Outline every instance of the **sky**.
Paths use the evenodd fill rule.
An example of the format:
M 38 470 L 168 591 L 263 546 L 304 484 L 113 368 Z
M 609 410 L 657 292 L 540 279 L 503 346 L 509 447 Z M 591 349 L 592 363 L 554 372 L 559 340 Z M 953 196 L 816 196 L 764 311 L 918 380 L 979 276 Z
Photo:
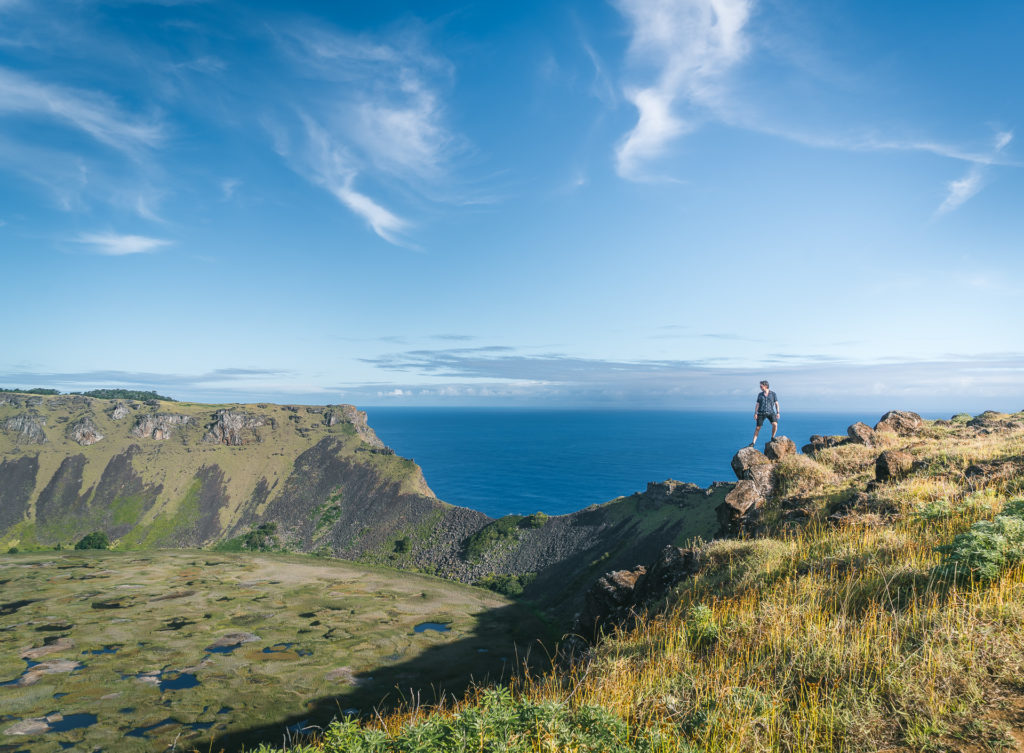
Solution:
M 1018 410 L 1024 407 L 1024 315 L 1018 290 L 1024 275 L 1024 156 L 1016 132 L 1023 120 L 1024 4 L 1004 1 L 586 0 L 497 2 L 237 2 L 214 0 L 0 0 L 0 378 L 0 386 L 79 390 L 122 385 L 192 400 L 414 405 L 746 409 L 765 377 L 788 409 Z

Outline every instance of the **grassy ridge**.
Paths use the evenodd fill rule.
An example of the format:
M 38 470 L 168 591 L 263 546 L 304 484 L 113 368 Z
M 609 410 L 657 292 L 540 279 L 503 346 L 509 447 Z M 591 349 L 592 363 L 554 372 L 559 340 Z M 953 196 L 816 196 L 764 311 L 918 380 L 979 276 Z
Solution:
M 750 751 L 981 750 L 1021 749 L 1024 714 L 1024 536 L 1015 523 L 999 523 L 999 517 L 1020 520 L 1018 499 L 1024 495 L 1024 416 L 1016 414 L 969 426 L 966 419 L 930 425 L 913 437 L 879 434 L 877 447 L 849 444 L 785 461 L 779 469 L 783 490 L 764 512 L 763 525 L 756 537 L 703 544 L 706 564 L 697 576 L 680 584 L 664 605 L 636 628 L 609 636 L 583 661 L 514 687 L 501 701 L 485 695 L 428 714 L 418 708 L 361 727 L 339 726 L 305 751 L 569 750 Z M 914 470 L 901 481 L 873 485 L 875 459 L 882 449 L 900 449 L 914 456 Z M 471 747 L 462 735 L 468 726 L 479 731 Z M 519 728 L 507 719 L 525 716 L 535 722 Z

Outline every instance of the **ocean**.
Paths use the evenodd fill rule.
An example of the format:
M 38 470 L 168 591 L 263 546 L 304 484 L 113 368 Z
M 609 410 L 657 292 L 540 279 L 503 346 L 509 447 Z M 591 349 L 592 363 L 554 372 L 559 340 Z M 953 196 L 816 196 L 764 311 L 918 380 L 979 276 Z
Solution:
M 414 459 L 421 467 L 427 482 L 439 498 L 452 504 L 473 508 L 493 517 L 542 511 L 551 515 L 568 513 L 646 488 L 647 483 L 671 478 L 706 486 L 715 481 L 735 481 L 729 462 L 736 450 L 750 442 L 754 426 L 752 411 L 719 412 L 636 410 L 555 410 L 367 407 L 369 423 L 383 441 L 400 455 Z M 812 434 L 845 434 L 848 425 L 860 419 L 872 425 L 882 415 L 784 412 L 778 430 L 802 447 Z M 760 450 L 771 434 L 771 426 L 766 423 L 757 442 Z

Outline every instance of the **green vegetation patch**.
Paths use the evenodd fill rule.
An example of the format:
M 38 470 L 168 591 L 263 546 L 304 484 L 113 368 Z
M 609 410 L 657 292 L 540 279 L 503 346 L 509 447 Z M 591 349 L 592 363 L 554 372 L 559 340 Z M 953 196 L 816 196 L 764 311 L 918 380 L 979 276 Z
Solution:
M 1016 499 L 1008 502 L 1000 514 L 989 520 L 976 521 L 968 530 L 956 535 L 950 544 L 936 548 L 944 557 L 935 570 L 941 577 L 958 580 L 970 580 L 991 581 L 996 579 L 1008 568 L 1024 561 L 1024 499 Z
M 505 688 L 497 688 L 483 692 L 478 702 L 451 716 L 434 715 L 390 733 L 363 727 L 351 719 L 333 723 L 325 733 L 321 744 L 310 746 L 288 746 L 293 753 L 461 753 L 465 751 L 502 751 L 506 753 L 531 753 L 535 751 L 574 751 L 578 753 L 644 753 L 660 749 L 661 738 L 650 733 L 638 733 L 620 718 L 598 706 L 586 705 L 575 708 L 567 703 L 538 703 L 516 698 Z M 276 748 L 260 747 L 257 753 L 271 753 Z
M 82 537 L 75 545 L 75 550 L 105 550 L 109 548 L 110 542 L 106 534 L 100 531 L 94 531 Z
M 524 590 L 536 577 L 536 573 L 530 572 L 519 574 L 490 574 L 477 581 L 477 585 L 507 596 L 514 597 L 521 596 Z
M 465 556 L 471 561 L 477 561 L 489 551 L 500 544 L 508 542 L 518 542 L 520 524 L 526 519 L 520 515 L 507 515 L 492 522 L 467 538 L 465 549 Z
M 176 402 L 173 398 L 167 396 L 163 396 L 154 391 L 130 390 L 117 388 L 99 389 L 89 391 L 72 393 L 94 398 L 144 401 L 155 400 L 169 402 Z M 60 394 L 56 392 L 46 394 Z
M 277 535 L 277 524 L 273 522 L 267 522 L 254 527 L 246 533 L 218 543 L 212 547 L 214 551 L 234 552 L 249 551 L 271 552 L 276 551 L 283 551 Z

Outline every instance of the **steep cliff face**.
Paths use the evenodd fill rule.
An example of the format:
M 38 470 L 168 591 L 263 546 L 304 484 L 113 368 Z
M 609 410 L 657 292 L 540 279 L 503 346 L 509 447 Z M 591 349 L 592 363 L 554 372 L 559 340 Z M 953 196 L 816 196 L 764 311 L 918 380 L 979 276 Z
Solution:
M 69 545 L 91 530 L 102 530 L 122 547 L 206 546 L 243 533 L 265 521 L 279 524 L 284 542 L 300 548 L 346 549 L 358 554 L 380 544 L 394 510 L 406 509 L 405 518 L 425 518 L 449 507 L 434 498 L 417 466 L 390 453 L 367 425 L 365 414 L 351 406 L 211 406 L 196 404 L 111 401 L 78 396 L 37 396 L 5 395 L 0 405 L 0 547 Z M 345 513 L 325 522 L 316 509 L 342 501 Z M 346 524 L 344 535 L 331 533 L 338 524 Z

